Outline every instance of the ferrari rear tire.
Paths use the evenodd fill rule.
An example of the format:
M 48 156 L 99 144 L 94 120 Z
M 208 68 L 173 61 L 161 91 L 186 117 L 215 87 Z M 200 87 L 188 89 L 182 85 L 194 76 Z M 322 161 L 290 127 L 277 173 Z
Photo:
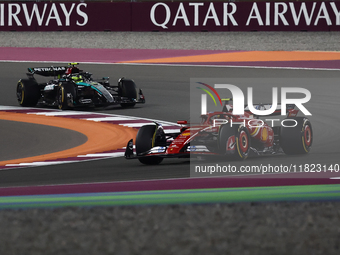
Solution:
M 234 125 L 231 127 L 228 125 L 221 125 L 219 133 L 219 152 L 224 155 L 229 159 L 236 160 L 243 160 L 247 158 L 249 154 L 251 143 L 250 136 L 249 132 L 247 128 L 241 125 Z
M 146 152 L 152 148 L 152 143 L 156 130 L 157 127 L 154 125 L 145 125 L 140 128 L 137 134 L 136 141 L 135 146 L 136 144 L 136 150 L 137 156 L 138 156 L 142 153 Z M 163 158 L 162 157 L 154 156 L 145 156 L 147 157 L 142 157 L 138 158 L 141 163 L 148 165 L 156 165 L 160 164 L 163 160 Z
M 302 117 L 294 117 L 284 120 L 285 126 L 280 127 L 280 145 L 285 154 L 290 155 L 306 154 L 310 151 L 313 141 L 313 132 L 311 123 L 308 118 Z
M 119 94 L 122 98 L 123 97 L 130 99 L 131 101 L 137 99 L 137 93 L 136 86 L 133 80 L 127 79 L 122 79 L 119 84 Z M 125 108 L 135 106 L 135 103 L 133 102 L 129 102 L 131 103 L 121 103 L 121 106 Z
M 58 109 L 64 110 L 71 109 L 73 105 L 73 101 L 76 95 L 75 89 L 73 84 L 69 83 L 64 83 L 66 84 L 61 84 L 58 89 L 57 98 Z
M 20 79 L 17 85 L 17 99 L 20 105 L 23 106 L 29 106 L 31 107 L 36 106 L 40 97 L 40 91 L 38 83 L 34 80 L 26 79 Z

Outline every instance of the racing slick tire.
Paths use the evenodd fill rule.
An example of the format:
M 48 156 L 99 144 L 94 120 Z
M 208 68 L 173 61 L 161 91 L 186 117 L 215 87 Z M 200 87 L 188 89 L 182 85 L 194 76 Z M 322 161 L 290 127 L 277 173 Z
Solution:
M 17 99 L 20 105 L 23 106 L 32 106 L 30 107 L 36 106 L 40 97 L 40 91 L 38 83 L 34 80 L 30 79 L 20 79 L 17 85 Z
M 234 125 L 231 127 L 228 125 L 221 125 L 219 133 L 219 148 L 220 154 L 225 155 L 228 159 L 235 160 L 243 160 L 247 158 L 249 154 L 251 144 L 250 135 L 248 129 L 242 125 Z
M 284 120 L 285 126 L 280 127 L 280 145 L 285 154 L 289 155 L 306 154 L 310 151 L 313 141 L 313 132 L 311 123 L 308 118 L 302 117 L 293 117 Z M 294 126 L 296 123 L 296 127 L 288 127 L 290 126 Z
M 136 139 L 136 144 L 135 142 L 137 156 L 141 155 L 139 154 L 150 150 L 152 147 L 152 143 L 154 135 L 156 131 L 156 126 L 154 125 L 145 125 L 140 128 L 137 134 Z M 163 160 L 163 158 L 162 157 L 154 156 L 147 156 L 145 157 L 141 157 L 137 159 L 143 164 L 148 165 L 156 165 L 160 164 Z
M 73 106 L 73 102 L 76 97 L 76 93 L 74 85 L 71 83 L 63 83 L 59 85 L 57 96 L 57 100 L 58 108 L 62 110 L 64 110 L 71 109 Z M 71 95 L 71 99 L 69 96 L 67 95 Z
M 127 98 L 133 100 L 137 99 L 137 94 L 136 85 L 133 80 L 127 79 L 121 79 L 118 86 L 119 96 Z M 135 103 L 133 102 L 129 103 L 121 103 L 120 105 L 124 108 L 131 107 L 135 106 Z

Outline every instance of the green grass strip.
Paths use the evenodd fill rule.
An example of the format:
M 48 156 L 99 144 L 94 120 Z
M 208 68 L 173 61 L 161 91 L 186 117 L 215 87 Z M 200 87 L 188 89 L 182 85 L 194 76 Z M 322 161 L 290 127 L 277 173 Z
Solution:
M 220 203 L 257 202 L 290 201 L 319 201 L 340 200 L 340 184 L 332 185 L 312 185 L 290 186 L 266 187 L 232 188 L 204 189 L 171 190 L 157 191 L 123 192 L 97 193 L 90 193 L 55 195 L 14 196 L 0 197 L 0 209 L 5 209 L 10 208 L 14 209 L 23 208 L 56 207 L 73 206 L 111 206 L 134 205 L 150 205 L 167 204 Z

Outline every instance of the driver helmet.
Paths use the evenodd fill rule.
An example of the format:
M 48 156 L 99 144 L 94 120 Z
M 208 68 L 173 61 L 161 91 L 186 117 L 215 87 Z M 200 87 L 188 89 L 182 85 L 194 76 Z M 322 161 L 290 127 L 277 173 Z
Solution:
M 82 75 L 78 74 L 79 75 L 75 75 L 71 77 L 72 80 L 77 83 L 79 82 L 83 82 L 83 78 Z
M 233 108 L 233 100 L 232 98 L 228 98 L 224 100 L 225 102 L 225 103 L 223 107 L 222 112 L 232 112 Z

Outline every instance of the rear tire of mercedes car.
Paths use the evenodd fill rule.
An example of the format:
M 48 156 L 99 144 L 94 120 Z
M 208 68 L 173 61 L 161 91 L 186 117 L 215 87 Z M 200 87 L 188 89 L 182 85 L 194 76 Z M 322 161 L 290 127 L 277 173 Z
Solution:
M 241 125 L 234 125 L 231 127 L 228 125 L 221 125 L 219 133 L 219 150 L 221 154 L 226 156 L 228 159 L 235 160 L 243 160 L 247 158 L 249 154 L 251 143 L 249 131 L 248 132 L 247 128 Z
M 138 157 L 140 154 L 149 150 L 152 148 L 152 141 L 157 127 L 154 125 L 145 125 L 140 128 L 137 134 L 136 141 L 135 146 L 136 144 L 136 151 Z M 147 157 L 138 158 L 141 163 L 148 165 L 156 165 L 160 164 L 163 160 L 163 158 L 156 156 L 145 156 Z
M 20 79 L 17 85 L 17 99 L 20 105 L 26 107 L 30 106 L 31 107 L 36 106 L 40 97 L 40 91 L 38 83 L 34 80 L 26 79 Z
M 313 139 L 313 132 L 311 123 L 308 118 L 302 117 L 292 117 L 284 120 L 284 125 L 280 129 L 280 143 L 281 147 L 285 154 L 290 155 L 307 154 L 310 150 L 312 145 Z
M 119 83 L 118 87 L 119 89 L 119 94 L 122 98 L 123 97 L 133 100 L 136 100 L 137 98 L 137 94 L 136 85 L 133 80 L 127 79 L 122 79 Z M 130 103 L 121 103 L 121 105 L 123 108 L 134 107 L 136 103 L 132 102 Z
M 65 84 L 61 84 L 58 89 L 57 99 L 58 107 L 59 109 L 64 110 L 71 109 L 73 106 L 73 102 L 76 96 L 75 88 L 73 84 L 69 83 L 63 83 Z M 70 99 L 68 95 L 72 95 Z

